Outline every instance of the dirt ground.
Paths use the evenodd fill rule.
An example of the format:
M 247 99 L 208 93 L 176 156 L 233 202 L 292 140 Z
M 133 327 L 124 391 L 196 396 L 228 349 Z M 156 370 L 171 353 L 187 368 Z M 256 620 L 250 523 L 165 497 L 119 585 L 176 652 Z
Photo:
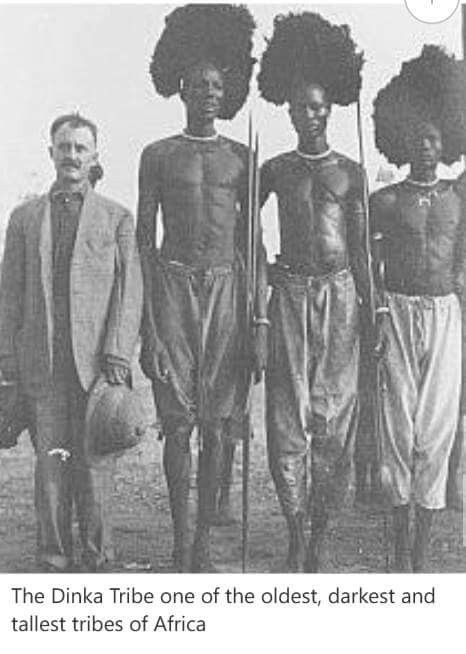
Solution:
M 162 446 L 151 431 L 142 444 L 119 459 L 111 511 L 118 562 L 112 572 L 127 572 L 143 570 L 148 565 L 154 572 L 170 572 L 171 528 L 166 486 L 161 465 Z M 0 572 L 35 572 L 35 523 L 33 505 L 33 453 L 26 433 L 16 448 L 0 452 Z M 281 572 L 286 551 L 286 531 L 267 466 L 262 413 L 262 389 L 257 387 L 254 402 L 256 432 L 251 451 L 249 573 Z M 384 519 L 376 509 L 354 508 L 351 495 L 339 515 L 332 520 L 327 540 L 325 572 L 349 573 L 386 572 L 386 540 L 384 536 Z M 463 545 L 461 513 L 442 511 L 436 518 L 431 554 L 432 572 L 466 572 L 466 550 Z M 220 572 L 241 572 L 241 524 L 214 529 L 213 536 L 214 563 Z M 236 454 L 233 493 L 235 512 L 238 519 L 241 514 L 241 450 L 239 445 Z M 195 504 L 195 481 L 193 476 L 191 505 L 194 518 Z M 150 393 L 146 390 L 148 411 L 152 412 Z

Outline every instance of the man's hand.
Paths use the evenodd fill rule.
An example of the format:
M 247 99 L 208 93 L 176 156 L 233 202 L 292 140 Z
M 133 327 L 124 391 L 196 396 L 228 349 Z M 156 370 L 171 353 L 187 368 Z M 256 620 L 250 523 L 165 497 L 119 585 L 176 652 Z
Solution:
M 383 327 L 385 322 L 389 319 L 389 311 L 387 307 L 379 307 L 376 312 L 376 324 L 373 337 L 373 345 L 372 350 L 374 358 L 378 361 L 384 358 L 387 350 L 387 339 L 385 335 Z
M 159 342 L 152 346 L 146 346 L 143 344 L 141 348 L 140 359 L 139 359 L 142 370 L 145 375 L 152 380 L 157 379 L 164 383 L 168 381 L 169 373 L 169 358 L 166 350 Z
M 366 351 L 369 351 L 371 356 L 377 361 L 383 358 L 386 352 L 387 344 L 384 327 L 387 320 L 390 320 L 390 313 L 383 294 L 378 293 L 375 298 L 375 304 L 376 308 L 375 317 L 375 325 L 373 322 L 374 318 L 371 313 L 371 308 L 368 302 L 360 301 L 359 314 L 359 325 L 361 341 L 366 347 Z
M 256 324 L 255 329 L 253 347 L 253 363 L 254 381 L 256 384 L 261 382 L 267 365 L 268 339 L 268 333 L 269 327 L 268 322 L 264 324 Z
M 106 380 L 110 385 L 120 385 L 125 384 L 129 376 L 129 370 L 127 366 L 121 363 L 117 363 L 112 361 L 106 361 L 103 368 L 103 372 Z

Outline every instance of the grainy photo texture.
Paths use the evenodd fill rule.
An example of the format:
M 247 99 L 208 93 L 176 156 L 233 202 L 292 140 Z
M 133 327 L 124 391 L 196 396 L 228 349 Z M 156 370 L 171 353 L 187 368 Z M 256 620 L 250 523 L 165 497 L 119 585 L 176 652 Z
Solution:
M 464 406 L 462 350 L 466 254 L 466 79 L 464 14 L 459 10 L 441 25 L 420 23 L 403 5 L 275 5 L 191 4 L 147 6 L 0 6 L 0 36 L 1 121 L 0 442 L 0 572 L 276 572 L 299 573 L 466 572 L 466 556 L 462 534 Z

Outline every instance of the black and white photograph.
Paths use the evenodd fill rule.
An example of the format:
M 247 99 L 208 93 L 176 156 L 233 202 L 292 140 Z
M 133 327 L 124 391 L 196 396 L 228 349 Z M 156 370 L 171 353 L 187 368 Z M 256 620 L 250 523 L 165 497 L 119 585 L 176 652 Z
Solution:
M 438 1 L 394 3 L 210 4 L 0 4 L 0 491 L 0 573 L 372 573 L 465 573 L 466 555 L 463 528 L 464 415 L 466 411 L 466 364 L 462 356 L 466 311 L 466 7 Z

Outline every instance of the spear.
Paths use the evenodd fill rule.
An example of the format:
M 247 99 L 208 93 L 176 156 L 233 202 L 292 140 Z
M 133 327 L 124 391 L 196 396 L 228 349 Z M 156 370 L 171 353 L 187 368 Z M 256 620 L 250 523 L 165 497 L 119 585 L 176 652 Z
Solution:
M 249 346 L 253 327 L 254 311 L 256 288 L 257 243 L 257 235 L 259 200 L 259 142 L 258 135 L 253 136 L 252 117 L 250 113 L 249 119 L 248 142 L 248 191 L 247 214 L 246 257 L 246 327 Z M 250 456 L 250 441 L 252 436 L 251 413 L 251 393 L 252 383 L 251 376 L 248 374 L 249 394 L 247 411 L 248 415 L 248 426 L 243 440 L 242 457 L 242 571 L 246 572 L 248 557 L 249 513 L 249 478 Z
M 386 507 L 387 470 L 383 467 L 381 445 L 381 427 L 380 384 L 380 352 L 374 352 L 373 370 L 374 378 L 372 388 L 372 405 L 375 457 L 375 489 L 383 504 L 383 533 L 384 549 L 385 571 L 389 572 L 389 549 L 388 526 Z M 365 248 L 367 260 L 367 271 L 369 283 L 369 306 L 372 334 L 376 334 L 379 327 L 378 315 L 387 311 L 385 307 L 377 307 L 372 255 L 369 207 L 369 191 L 364 146 L 362 120 L 361 99 L 359 95 L 357 103 L 357 128 L 359 148 L 359 158 L 362 171 L 363 181 L 362 205 L 364 214 Z M 379 345 L 377 336 L 376 338 L 376 350 Z
M 463 59 L 465 59 L 466 49 L 466 4 L 462 4 L 461 8 L 462 14 L 462 39 L 463 55 Z

